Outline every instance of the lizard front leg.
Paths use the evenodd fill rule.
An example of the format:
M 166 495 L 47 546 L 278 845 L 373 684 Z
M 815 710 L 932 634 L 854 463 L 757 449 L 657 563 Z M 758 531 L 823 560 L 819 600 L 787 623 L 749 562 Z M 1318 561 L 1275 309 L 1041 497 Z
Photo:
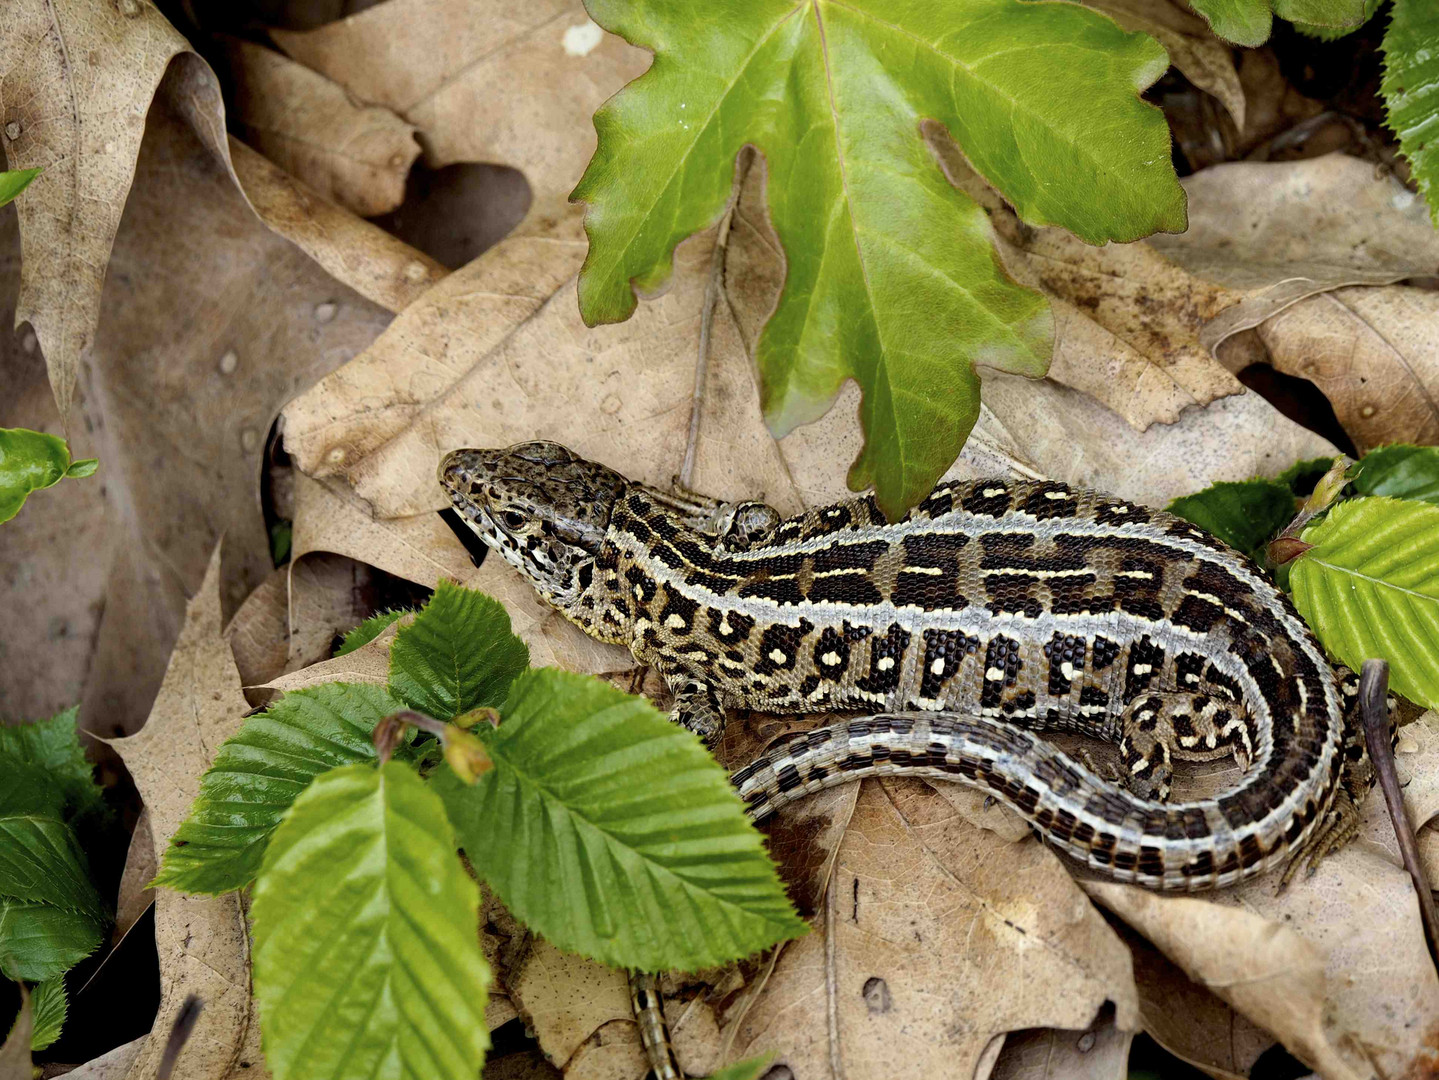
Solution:
M 678 486 L 672 491 L 665 491 L 645 485 L 645 489 L 649 495 L 673 513 L 683 524 L 715 539 L 722 545 L 733 550 L 743 550 L 768 536 L 783 518 L 778 510 L 762 502 L 754 501 L 728 502 L 700 495 Z
M 722 735 L 726 720 L 725 712 L 713 687 L 688 672 L 667 673 L 661 670 L 674 695 L 671 717 L 673 722 L 699 736 L 707 747 L 713 747 Z

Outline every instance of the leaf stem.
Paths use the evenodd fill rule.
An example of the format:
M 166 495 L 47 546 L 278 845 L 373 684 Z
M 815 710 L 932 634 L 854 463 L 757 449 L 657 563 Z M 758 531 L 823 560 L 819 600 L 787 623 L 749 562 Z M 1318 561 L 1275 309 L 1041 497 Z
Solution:
M 1431 962 L 1439 972 L 1439 922 L 1430 885 L 1419 855 L 1416 836 L 1404 803 L 1393 754 L 1393 737 L 1387 701 L 1388 665 L 1384 660 L 1369 659 L 1362 665 L 1359 694 L 1361 711 L 1370 757 L 1391 818 L 1404 864 L 1410 876 L 1418 899 L 1419 911 Z
M 678 478 L 679 487 L 690 491 L 694 471 L 699 431 L 703 413 L 704 394 L 707 381 L 711 335 L 715 308 L 718 302 L 727 249 L 727 240 L 740 191 L 752 159 L 746 154 L 736 170 L 734 190 L 729 206 L 720 220 L 703 303 L 690 417 L 685 452 Z

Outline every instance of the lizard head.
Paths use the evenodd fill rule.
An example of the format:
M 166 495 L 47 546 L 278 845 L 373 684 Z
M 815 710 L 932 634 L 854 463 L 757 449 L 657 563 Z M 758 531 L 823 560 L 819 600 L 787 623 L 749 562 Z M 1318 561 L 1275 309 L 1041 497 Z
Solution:
M 540 441 L 517 444 L 504 449 L 458 449 L 447 454 L 439 464 L 438 479 L 463 521 L 490 547 L 521 572 L 547 601 L 564 611 L 588 586 L 593 574 L 593 560 L 603 542 L 613 506 L 628 482 L 615 471 L 584 459 L 557 443 Z

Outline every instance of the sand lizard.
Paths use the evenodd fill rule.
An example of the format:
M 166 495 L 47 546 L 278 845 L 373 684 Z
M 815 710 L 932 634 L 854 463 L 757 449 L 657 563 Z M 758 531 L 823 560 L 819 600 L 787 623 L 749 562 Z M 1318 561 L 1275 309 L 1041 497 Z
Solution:
M 675 694 L 673 718 L 712 744 L 730 707 L 769 712 L 861 711 L 874 715 L 785 739 L 733 777 L 755 818 L 819 788 L 869 775 L 904 774 L 958 781 L 986 791 L 1021 814 L 1048 842 L 1112 878 L 1163 889 L 1192 890 L 1229 885 L 1299 854 L 1315 860 L 1353 834 L 1358 806 L 1373 783 L 1358 717 L 1350 715 L 1355 680 L 1335 671 L 1285 594 L 1245 558 L 1183 518 L 1053 482 L 982 480 L 942 484 L 900 521 L 886 522 L 871 496 L 815 509 L 787 520 L 763 503 L 728 503 L 633 482 L 552 442 L 494 450 L 457 449 L 441 462 L 439 480 L 466 524 L 524 575 L 540 595 L 588 634 L 629 648 L 638 661 L 656 666 Z M 1229 756 L 1246 769 L 1234 787 L 1210 799 L 1168 803 L 1172 762 Z M 1035 734 L 1047 730 L 1078 732 L 1118 745 L 1121 775 L 1106 780 Z M 651 979 L 633 984 L 641 1028 L 661 1080 L 677 1074 Z

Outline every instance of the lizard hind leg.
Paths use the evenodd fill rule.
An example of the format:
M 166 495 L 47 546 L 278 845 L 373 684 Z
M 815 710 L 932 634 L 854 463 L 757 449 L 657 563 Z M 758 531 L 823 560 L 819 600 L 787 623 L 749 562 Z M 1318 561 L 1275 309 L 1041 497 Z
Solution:
M 726 716 L 718 697 L 710 685 L 688 674 L 678 674 L 668 680 L 674 695 L 671 717 L 673 722 L 699 736 L 707 747 L 712 747 L 719 741 L 725 726 Z
M 1120 758 L 1121 762 L 1120 782 L 1136 795 L 1163 802 L 1169 800 L 1174 760 L 1207 760 L 1232 754 L 1244 770 L 1254 755 L 1248 722 L 1236 703 L 1227 699 L 1192 693 L 1158 692 L 1142 694 L 1129 703 L 1121 718 Z
M 1358 675 L 1340 666 L 1336 671 L 1343 707 L 1343 740 L 1341 746 L 1342 761 L 1339 784 L 1332 802 L 1308 838 L 1296 850 L 1282 876 L 1279 889 L 1286 887 L 1301 867 L 1311 876 L 1325 857 L 1347 844 L 1359 831 L 1362 804 L 1376 782 L 1376 774 L 1369 756 L 1358 696 Z M 1396 701 L 1392 696 L 1387 699 L 1391 744 L 1398 739 Z

